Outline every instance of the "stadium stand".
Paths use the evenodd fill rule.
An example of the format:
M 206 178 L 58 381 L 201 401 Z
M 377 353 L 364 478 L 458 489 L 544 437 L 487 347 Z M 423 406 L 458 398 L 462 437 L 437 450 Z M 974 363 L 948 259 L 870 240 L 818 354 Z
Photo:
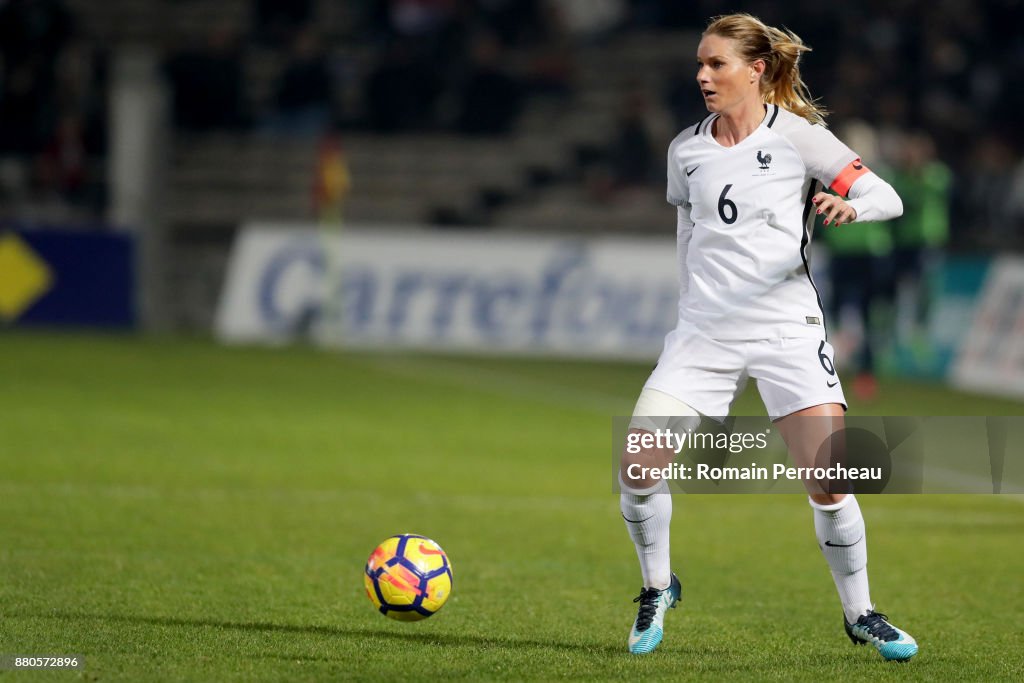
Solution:
M 360 2 L 245 0 L 109 0 L 10 0 L 2 5 L 0 127 L 0 218 L 8 222 L 101 224 L 108 213 L 106 93 L 113 54 L 140 45 L 159 56 L 171 98 L 172 130 L 164 207 L 154 207 L 180 249 L 196 243 L 224 251 L 238 225 L 252 219 L 313 220 L 318 216 L 313 199 L 321 134 L 338 134 L 353 183 L 342 213 L 347 224 L 425 223 L 448 227 L 558 231 L 667 232 L 673 228 L 663 201 L 663 152 L 676 130 L 703 115 L 692 86 L 690 64 L 703 19 L 722 10 L 713 0 L 684 4 L 651 0 L 603 2 L 600 16 L 580 15 L 575 4 L 551 0 L 512 3 L 499 0 L 385 0 Z M 826 10 L 808 1 L 780 8 L 771 3 L 751 3 L 750 11 L 801 32 L 816 51 L 806 61 L 805 79 L 833 111 L 833 126 L 861 117 L 878 129 L 889 165 L 898 165 L 902 136 L 917 130 L 932 136 L 939 159 L 954 171 L 950 245 L 961 250 L 1024 247 L 1024 169 L 1020 128 L 1012 118 L 1021 103 L 1024 44 L 1012 3 L 931 3 L 927 22 L 908 21 L 917 4 L 870 1 L 845 13 L 836 35 Z M 493 126 L 469 135 L 460 108 L 471 86 L 494 93 L 501 83 L 522 93 L 521 107 Z M 325 67 L 331 83 L 325 116 L 281 117 L 282 78 L 294 63 L 292 88 L 314 82 Z M 299 34 L 309 37 L 307 49 L 297 44 Z

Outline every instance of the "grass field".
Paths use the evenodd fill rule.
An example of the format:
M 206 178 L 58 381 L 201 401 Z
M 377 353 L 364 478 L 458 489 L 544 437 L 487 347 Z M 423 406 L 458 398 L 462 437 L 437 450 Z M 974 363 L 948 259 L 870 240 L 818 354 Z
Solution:
M 0 347 L 0 654 L 78 654 L 86 657 L 84 671 L 0 673 L 10 680 L 231 680 L 436 679 L 909 680 L 1020 680 L 1024 671 L 1024 506 L 1020 498 L 985 496 L 876 496 L 861 500 L 869 528 L 873 595 L 881 609 L 918 638 L 922 651 L 910 664 L 885 664 L 872 649 L 852 647 L 843 632 L 837 597 L 814 537 L 810 510 L 802 496 L 680 496 L 676 499 L 672 558 L 685 586 L 683 604 L 668 616 L 666 641 L 653 656 L 631 657 L 624 648 L 640 585 L 636 559 L 609 486 L 610 416 L 627 414 L 650 365 L 326 353 L 313 350 L 225 349 L 203 341 L 3 333 Z M 416 624 L 395 623 L 375 612 L 363 593 L 361 571 L 369 551 L 384 537 L 406 531 L 431 536 L 447 550 L 455 573 L 454 596 L 438 616 Z M 1024 404 L 953 393 L 940 387 L 883 382 L 880 401 L 860 410 L 880 414 L 1024 414 Z M 755 394 L 746 394 L 735 412 L 763 413 Z

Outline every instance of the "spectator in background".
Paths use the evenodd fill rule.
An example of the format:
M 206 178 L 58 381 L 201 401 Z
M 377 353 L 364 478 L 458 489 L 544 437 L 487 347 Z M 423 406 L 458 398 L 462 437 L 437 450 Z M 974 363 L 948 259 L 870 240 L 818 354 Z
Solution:
M 525 79 L 525 89 L 530 96 L 534 95 L 562 100 L 567 100 L 574 93 L 573 78 L 575 68 L 572 52 L 568 45 L 560 39 L 554 39 L 543 45 L 538 46 L 533 50 Z
M 540 0 L 475 0 L 471 3 L 480 21 L 488 30 L 496 35 L 504 47 L 516 47 L 526 45 L 535 45 L 545 41 L 549 37 L 550 29 L 544 19 Z
M 54 63 L 74 33 L 74 23 L 71 15 L 61 0 L 8 0 L 0 5 L 0 56 L 7 68 L 15 68 L 31 63 L 46 79 L 52 79 Z
M 559 18 L 560 22 L 574 39 L 582 43 L 598 42 L 610 35 L 624 23 L 627 17 L 627 9 L 624 0 L 548 0 L 553 10 Z
M 257 39 L 272 46 L 280 46 L 287 45 L 292 34 L 301 28 L 310 24 L 312 20 L 313 10 L 313 0 L 253 0 L 253 14 L 254 28 Z
M 1011 198 L 1013 190 L 1013 177 L 1014 167 L 1019 161 L 1019 157 L 1015 158 L 1012 146 L 1007 138 L 995 132 L 989 132 L 972 143 L 966 170 L 959 185 L 961 193 L 956 224 L 965 226 L 968 239 L 990 248 L 1005 249 L 1012 245 L 1022 246 L 1013 218 Z
M 319 143 L 318 155 L 313 190 L 313 200 L 314 208 L 322 226 L 333 225 L 337 227 L 341 221 L 345 201 L 351 191 L 352 185 L 351 173 L 340 137 L 336 134 L 329 134 L 322 137 Z
M 440 33 L 452 19 L 455 12 L 456 3 L 452 0 L 387 0 L 385 3 L 388 23 L 396 35 L 407 36 L 427 36 Z
M 668 76 L 664 83 L 663 90 L 663 102 L 671 117 L 675 130 L 682 130 L 707 115 L 705 108 L 694 103 L 692 95 L 693 82 L 692 67 L 688 64 L 674 64 L 666 69 Z
M 529 31 L 528 37 L 523 37 L 521 41 L 530 46 L 528 62 L 524 79 L 524 89 L 527 96 L 551 97 L 564 103 L 572 96 L 575 90 L 574 80 L 576 73 L 575 55 L 570 37 L 561 21 L 562 17 L 550 3 L 537 0 L 526 3 L 530 8 L 530 21 L 536 23 L 536 29 L 532 23 L 525 26 Z
M 61 0 L 10 0 L 0 4 L 0 154 L 7 152 L 24 157 L 36 152 L 46 141 L 56 119 L 56 63 L 74 33 L 74 21 Z
M 332 81 L 329 66 L 313 30 L 307 27 L 297 33 L 293 42 L 292 52 L 276 86 L 276 113 L 273 127 L 277 132 L 304 134 L 316 134 L 322 132 L 330 122 L 332 101 Z
M 239 48 L 236 37 L 230 30 L 222 28 L 213 31 L 208 35 L 206 44 L 202 49 L 182 51 L 172 55 L 166 65 L 166 72 L 171 82 L 172 88 L 174 123 L 185 130 L 199 131 L 244 128 L 247 122 L 243 102 L 243 77 Z
M 614 126 L 606 145 L 594 147 L 585 145 L 578 148 L 577 157 L 589 197 L 597 202 L 611 202 L 634 191 L 647 192 L 657 190 L 662 176 L 662 155 L 658 152 L 655 140 L 670 139 L 673 119 L 664 112 L 651 106 L 651 99 L 645 87 L 638 83 L 632 83 L 621 97 Z
M 444 79 L 457 64 L 464 52 L 467 29 L 465 22 L 465 6 L 455 0 L 377 0 L 378 25 L 382 25 L 390 40 L 401 40 L 418 60 L 430 63 L 434 71 Z
M 41 142 L 45 139 L 47 112 L 52 106 L 52 97 L 40 73 L 28 64 L 14 66 L 5 63 L 5 71 L 2 83 L 4 90 L 0 105 L 0 156 L 6 153 L 25 158 L 38 149 Z
M 620 107 L 616 130 L 608 150 L 608 157 L 613 189 L 619 190 L 648 185 L 656 175 L 656 169 L 660 168 L 661 156 L 655 154 L 652 136 L 649 130 L 647 119 L 649 104 L 646 93 L 634 86 L 625 96 Z
M 1018 150 L 1016 165 L 1011 175 L 1010 190 L 1007 200 L 1007 216 L 1012 230 L 1018 235 L 1024 234 L 1024 160 L 1024 156 Z
M 435 118 L 435 107 L 442 85 L 437 73 L 426 64 L 416 59 L 409 44 L 404 41 L 395 41 L 384 54 L 381 60 L 366 79 L 364 97 L 366 107 L 367 125 L 371 130 L 382 133 L 388 133 L 426 129 L 433 126 Z
M 464 85 L 460 90 L 461 99 L 457 124 L 459 132 L 474 135 L 497 135 L 509 132 L 520 112 L 522 104 L 522 85 L 501 67 L 501 45 L 493 34 L 482 33 L 474 38 L 472 46 L 472 63 Z
M 103 208 L 104 179 L 96 170 L 96 151 L 90 148 L 89 131 L 89 122 L 77 112 L 70 111 L 63 114 L 50 140 L 35 160 L 33 182 L 38 195 L 51 207 L 61 209 L 65 214 L 68 209 L 79 212 L 100 214 Z

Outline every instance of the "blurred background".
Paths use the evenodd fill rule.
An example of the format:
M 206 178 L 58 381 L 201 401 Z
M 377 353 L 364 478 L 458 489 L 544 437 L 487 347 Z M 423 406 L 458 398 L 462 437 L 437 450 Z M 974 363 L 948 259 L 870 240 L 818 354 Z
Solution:
M 388 235 L 413 228 L 424 246 L 449 271 L 499 237 L 509 252 L 553 238 L 549 261 L 566 242 L 604 264 L 587 272 L 615 273 L 615 249 L 595 258 L 601 240 L 650 236 L 670 267 L 675 215 L 664 201 L 665 149 L 675 134 L 705 114 L 693 80 L 695 48 L 708 17 L 740 9 L 796 31 L 813 49 L 802 64 L 805 82 L 831 113 L 829 125 L 902 194 L 907 213 L 896 223 L 831 232 L 816 241 L 815 270 L 826 300 L 839 361 L 855 376 L 857 394 L 872 399 L 878 373 L 948 379 L 985 391 L 1024 396 L 1024 285 L 1019 255 L 1024 248 L 1024 140 L 1018 114 L 1024 107 L 1024 16 L 1018 1 L 870 0 L 838 9 L 821 3 L 642 0 L 137 0 L 0 0 L 0 317 L 8 326 L 79 325 L 179 332 L 224 332 L 225 306 L 245 307 L 229 287 L 229 269 L 247 269 L 236 245 L 249 225 L 270 226 L 286 239 L 289 230 L 343 246 L 349 227 L 384 241 L 351 245 L 360 267 L 388 269 Z M 670 312 L 631 350 L 629 335 L 594 349 L 595 355 L 655 355 Z M 365 338 L 415 347 L 422 338 L 379 310 L 392 326 Z M 473 350 L 493 344 L 500 325 L 476 336 L 453 347 Z M 512 350 L 565 351 L 566 344 L 549 345 L 535 334 Z M 286 327 L 297 335 L 310 323 L 304 307 Z M 430 348 L 444 348 L 436 306 Z M 350 285 L 328 289 L 351 310 Z M 339 314 L 352 332 L 359 311 Z M 476 317 L 501 317 L 500 306 Z

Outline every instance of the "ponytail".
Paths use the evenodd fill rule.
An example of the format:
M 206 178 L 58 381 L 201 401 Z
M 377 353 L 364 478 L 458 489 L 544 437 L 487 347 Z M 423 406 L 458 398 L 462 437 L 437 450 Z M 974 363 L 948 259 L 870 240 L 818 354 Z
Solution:
M 748 62 L 764 60 L 765 70 L 760 83 L 761 93 L 767 103 L 777 105 L 805 119 L 811 123 L 824 125 L 824 117 L 828 113 L 814 101 L 800 75 L 799 64 L 800 54 L 811 51 L 795 33 L 768 26 L 755 17 L 744 13 L 716 17 L 706 29 L 704 35 L 713 34 L 734 40 L 740 55 Z

